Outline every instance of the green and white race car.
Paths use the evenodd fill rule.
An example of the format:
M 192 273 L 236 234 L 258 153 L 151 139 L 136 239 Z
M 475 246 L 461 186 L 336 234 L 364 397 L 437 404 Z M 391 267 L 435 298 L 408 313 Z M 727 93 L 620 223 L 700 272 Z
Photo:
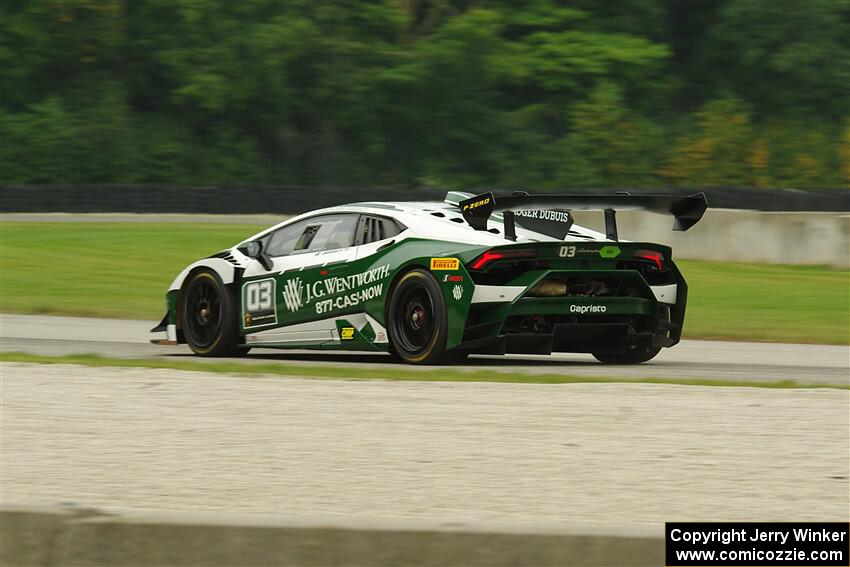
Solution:
M 187 343 L 195 353 L 205 356 L 232 356 L 246 353 L 252 347 L 386 351 L 411 364 L 456 362 L 471 354 L 586 352 L 605 363 L 640 363 L 651 359 L 664 347 L 674 346 L 681 337 L 687 296 L 687 284 L 672 260 L 670 247 L 652 243 L 619 241 L 614 211 L 637 208 L 674 216 L 674 230 L 686 230 L 700 220 L 708 205 L 703 193 L 686 197 L 613 195 L 530 195 L 521 191 L 505 196 L 449 192 L 444 202 L 359 203 L 317 210 L 290 219 L 183 269 L 166 293 L 167 314 L 153 332 L 166 332 L 166 339 L 153 341 L 162 344 Z M 573 210 L 602 210 L 605 216 L 605 235 L 573 224 Z

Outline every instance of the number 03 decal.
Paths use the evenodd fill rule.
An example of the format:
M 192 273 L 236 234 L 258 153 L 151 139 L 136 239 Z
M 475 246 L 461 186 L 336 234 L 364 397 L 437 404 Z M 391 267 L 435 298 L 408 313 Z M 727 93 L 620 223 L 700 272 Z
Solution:
M 242 288 L 242 301 L 243 327 L 246 328 L 277 324 L 276 302 L 275 298 L 276 284 L 275 279 L 265 279 L 245 283 Z
M 559 250 L 559 257 L 567 257 L 571 258 L 576 256 L 576 246 L 561 246 Z
M 271 308 L 274 294 L 273 289 L 274 280 L 261 280 L 263 281 L 250 282 L 246 284 L 244 289 L 245 307 L 245 311 L 256 311 Z

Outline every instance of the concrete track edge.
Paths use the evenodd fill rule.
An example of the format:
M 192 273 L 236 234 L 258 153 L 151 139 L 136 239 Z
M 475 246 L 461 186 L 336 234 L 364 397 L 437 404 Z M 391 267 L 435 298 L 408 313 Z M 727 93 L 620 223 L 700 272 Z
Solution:
M 509 523 L 447 524 L 398 519 L 380 521 L 331 517 L 289 518 L 204 512 L 165 512 L 86 508 L 74 506 L 33 506 L 0 504 L 0 562 L 4 567 L 56 565 L 75 566 L 231 565 L 250 566 L 387 566 L 410 565 L 435 566 L 553 566 L 664 565 L 664 545 L 662 529 L 608 528 L 561 525 L 513 525 Z

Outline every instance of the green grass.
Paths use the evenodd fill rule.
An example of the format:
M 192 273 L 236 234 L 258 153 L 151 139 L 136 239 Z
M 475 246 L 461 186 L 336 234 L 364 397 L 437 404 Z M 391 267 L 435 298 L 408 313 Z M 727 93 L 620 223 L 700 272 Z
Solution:
M 163 314 L 165 289 L 181 269 L 194 260 L 220 250 L 264 228 L 260 226 L 215 224 L 125 223 L 3 222 L 0 226 L 0 311 L 10 312 L 115 317 L 156 320 Z M 850 338 L 850 273 L 829 268 L 681 261 L 681 268 L 690 285 L 685 338 L 701 338 L 846 344 Z
M 418 370 L 400 368 L 396 365 L 385 368 L 313 365 L 263 364 L 252 364 L 233 362 L 179 361 L 156 359 L 126 359 L 110 358 L 87 354 L 58 356 L 46 356 L 15 352 L 2 352 L 0 356 L 0 362 L 12 362 L 46 364 L 72 364 L 93 367 L 132 368 L 149 368 L 218 373 L 247 376 L 269 375 L 274 376 L 291 376 L 327 379 L 460 382 L 530 383 L 551 384 L 596 383 L 637 383 L 720 387 L 791 388 L 803 388 L 850 389 L 850 386 L 834 384 L 802 384 L 788 380 L 766 382 L 752 381 L 732 381 L 704 378 L 617 377 L 579 376 L 556 374 L 493 371 L 489 370 L 471 371 L 448 369 Z
M 814 343 L 847 344 L 850 340 L 850 272 L 823 267 L 681 261 L 679 265 L 689 284 L 689 297 L 685 325 L 685 337 L 700 338 Z
M 3 222 L 0 228 L 0 311 L 9 312 L 91 316 L 159 320 L 164 312 L 164 297 L 168 286 L 176 275 L 191 262 L 219 251 L 265 228 L 260 226 L 202 223 L 181 225 L 176 223 L 143 223 Z

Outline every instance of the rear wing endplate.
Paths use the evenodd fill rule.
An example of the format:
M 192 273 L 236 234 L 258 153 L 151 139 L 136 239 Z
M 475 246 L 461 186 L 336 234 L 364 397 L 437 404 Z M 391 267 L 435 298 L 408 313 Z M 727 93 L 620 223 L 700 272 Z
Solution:
M 553 194 L 533 195 L 523 192 L 515 192 L 511 195 L 495 197 L 491 191 L 460 201 L 458 206 L 463 217 L 470 226 L 477 230 L 487 230 L 487 221 L 492 213 L 502 212 L 506 237 L 512 240 L 516 238 L 513 212 L 518 211 L 547 209 L 564 211 L 587 210 L 603 210 L 605 215 L 606 237 L 611 240 L 618 240 L 615 212 L 619 210 L 644 210 L 661 214 L 671 214 L 674 218 L 673 231 L 686 231 L 701 219 L 707 208 L 707 199 L 703 192 L 684 197 L 671 195 L 631 195 L 627 193 L 619 193 L 612 195 L 561 195 Z

